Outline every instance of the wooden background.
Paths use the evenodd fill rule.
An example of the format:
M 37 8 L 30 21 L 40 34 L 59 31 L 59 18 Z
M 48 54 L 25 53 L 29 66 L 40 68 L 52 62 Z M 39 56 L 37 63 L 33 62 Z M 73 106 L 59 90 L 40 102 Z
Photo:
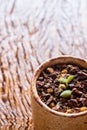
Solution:
M 32 114 L 31 110 L 30 91 L 30 83 L 32 75 L 37 66 L 45 60 L 49 58 L 67 54 L 76 56 L 81 57 L 87 59 L 87 0 L 0 0 L 0 130 L 33 130 L 32 125 Z

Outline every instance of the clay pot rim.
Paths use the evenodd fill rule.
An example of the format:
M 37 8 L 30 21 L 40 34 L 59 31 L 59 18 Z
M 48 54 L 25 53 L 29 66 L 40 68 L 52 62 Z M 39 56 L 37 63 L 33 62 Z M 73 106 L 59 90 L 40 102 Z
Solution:
M 79 62 L 83 63 L 83 67 L 85 63 L 86 64 L 87 64 L 87 60 L 86 60 L 82 58 L 80 58 L 73 56 L 64 55 L 64 56 L 57 57 L 53 58 L 51 58 L 42 63 L 36 70 L 34 73 L 33 78 L 32 76 L 31 86 L 31 90 L 33 95 L 36 102 L 47 111 L 57 116 L 71 117 L 75 117 L 84 116 L 86 113 L 87 115 L 87 110 L 83 112 L 69 114 L 61 112 L 56 112 L 58 111 L 53 110 L 47 106 L 44 102 L 42 102 L 38 94 L 36 87 L 36 81 L 38 77 L 42 70 L 48 66 L 50 66 L 48 64 L 56 60 L 60 59 L 64 60 L 62 59 L 66 59 L 70 58 L 68 59 L 72 58 L 70 59 L 81 61 Z

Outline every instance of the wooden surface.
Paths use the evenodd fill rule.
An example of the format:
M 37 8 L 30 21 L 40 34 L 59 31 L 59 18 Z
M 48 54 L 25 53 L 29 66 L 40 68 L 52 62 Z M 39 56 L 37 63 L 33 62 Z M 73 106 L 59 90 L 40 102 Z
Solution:
M 87 0 L 0 0 L 0 129 L 3 130 L 33 130 L 32 125 L 32 114 L 31 109 L 30 92 L 30 81 L 33 73 L 37 66 L 45 60 L 52 57 L 68 54 L 73 55 L 80 57 L 87 58 L 87 4 Z

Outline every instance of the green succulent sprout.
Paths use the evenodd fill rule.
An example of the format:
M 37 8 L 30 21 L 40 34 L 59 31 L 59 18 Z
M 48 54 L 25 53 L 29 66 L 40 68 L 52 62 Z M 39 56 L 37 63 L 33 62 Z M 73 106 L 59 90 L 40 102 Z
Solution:
M 69 76 L 67 77 L 69 78 L 61 78 L 58 80 L 61 84 L 62 83 L 66 85 L 66 88 L 70 82 L 76 77 L 72 75 L 71 75 Z
M 60 97 L 66 98 L 70 98 L 71 96 L 72 91 L 70 90 L 67 90 L 63 91 L 60 95 Z

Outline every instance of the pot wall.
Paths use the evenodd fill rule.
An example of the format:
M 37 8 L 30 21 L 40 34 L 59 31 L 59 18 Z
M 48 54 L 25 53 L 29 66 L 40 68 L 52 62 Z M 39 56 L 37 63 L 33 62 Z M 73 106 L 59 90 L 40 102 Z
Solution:
M 36 102 L 32 94 L 32 100 L 33 116 L 34 125 L 35 129 L 33 130 L 86 130 L 87 128 L 87 115 L 80 116 L 76 117 L 68 117 L 60 116 L 59 114 L 59 116 L 52 113 L 46 110 Z

